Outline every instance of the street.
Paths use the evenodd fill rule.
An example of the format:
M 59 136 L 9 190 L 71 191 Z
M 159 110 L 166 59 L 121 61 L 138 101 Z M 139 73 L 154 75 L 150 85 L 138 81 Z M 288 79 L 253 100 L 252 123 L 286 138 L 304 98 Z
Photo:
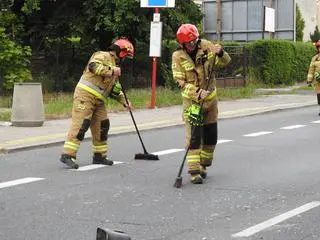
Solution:
M 183 187 L 180 189 L 172 188 L 184 154 L 184 130 L 182 126 L 177 126 L 141 132 L 143 140 L 149 153 L 159 154 L 160 161 L 134 160 L 134 153 L 143 153 L 137 134 L 121 134 L 109 138 L 109 158 L 117 162 L 114 166 L 91 165 L 91 143 L 85 140 L 81 145 L 77 160 L 81 167 L 77 170 L 67 169 L 58 161 L 62 146 L 42 148 L 0 156 L 0 240 L 7 240 L 90 240 L 95 239 L 96 227 L 102 227 L 126 232 L 134 240 L 226 240 L 230 239 L 299 240 L 320 239 L 319 220 L 320 222 L 320 166 L 319 155 L 320 119 L 317 106 L 314 106 L 244 117 L 221 120 L 218 124 L 218 143 L 215 154 L 214 166 L 209 169 L 208 176 L 203 185 L 192 185 L 186 173 L 186 165 L 183 172 Z

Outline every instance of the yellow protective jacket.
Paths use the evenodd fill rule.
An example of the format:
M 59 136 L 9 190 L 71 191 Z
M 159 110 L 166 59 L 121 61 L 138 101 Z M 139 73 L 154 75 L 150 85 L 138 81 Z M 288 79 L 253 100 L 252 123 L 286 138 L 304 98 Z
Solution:
M 212 70 L 213 63 L 215 60 L 214 68 L 218 68 L 226 66 L 231 60 L 231 59 L 227 52 L 224 52 L 222 57 L 217 56 L 213 51 L 214 43 L 204 39 L 202 39 L 198 46 L 195 63 L 184 49 L 179 49 L 174 52 L 172 56 L 172 70 L 174 79 L 179 85 L 181 89 L 181 93 L 184 100 L 191 100 L 199 103 L 199 89 L 206 89 L 207 85 L 206 79 L 208 76 L 210 70 Z M 216 81 L 212 73 L 212 79 L 208 89 L 211 93 L 203 100 L 208 101 L 216 99 Z M 203 65 L 201 60 L 203 57 L 208 58 Z
M 107 97 L 111 95 L 110 94 L 114 85 L 119 81 L 118 77 L 113 75 L 113 71 L 117 64 L 118 59 L 116 55 L 112 52 L 98 51 L 93 54 L 88 62 L 88 63 L 84 70 L 77 87 L 87 91 L 94 95 L 101 100 L 106 101 Z M 118 96 L 113 98 L 122 104 L 126 103 L 122 90 Z
M 307 77 L 307 82 L 314 82 L 315 84 L 315 88 L 317 93 L 320 93 L 320 82 L 315 80 L 315 76 L 314 78 L 316 72 L 320 72 L 320 55 L 318 54 L 313 57 L 312 58 L 309 69 Z
M 320 56 L 318 54 L 313 57 L 312 58 L 309 69 L 307 78 L 307 82 L 313 82 L 314 78 L 314 73 L 316 72 L 320 72 Z

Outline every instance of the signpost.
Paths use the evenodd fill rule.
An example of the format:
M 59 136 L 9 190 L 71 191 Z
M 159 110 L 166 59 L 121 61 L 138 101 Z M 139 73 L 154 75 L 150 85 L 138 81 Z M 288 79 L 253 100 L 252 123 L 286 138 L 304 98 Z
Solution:
M 162 28 L 162 22 L 160 21 L 160 17 L 159 8 L 163 8 L 174 7 L 175 5 L 175 0 L 141 0 L 140 5 L 141 7 L 148 8 L 154 8 L 154 12 L 153 21 L 151 22 L 150 33 L 150 43 L 149 56 L 152 57 L 152 90 L 150 104 L 149 108 L 155 108 L 155 102 L 156 94 L 155 96 L 156 85 L 157 63 L 157 57 L 161 57 L 161 50 Z
M 141 0 L 140 2 L 140 6 L 142 7 L 153 8 L 171 8 L 175 7 L 175 0 Z

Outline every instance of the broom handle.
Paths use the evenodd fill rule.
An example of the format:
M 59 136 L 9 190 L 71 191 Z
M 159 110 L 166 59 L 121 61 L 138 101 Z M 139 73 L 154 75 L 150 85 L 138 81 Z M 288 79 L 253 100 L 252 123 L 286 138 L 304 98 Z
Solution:
M 216 53 L 215 56 L 213 60 L 213 65 L 210 72 L 209 72 L 207 80 L 206 91 L 207 91 L 211 82 L 212 74 L 214 72 L 214 68 L 216 59 Z M 178 177 L 180 177 L 182 173 L 182 172 L 185 162 L 187 155 L 190 149 L 190 142 L 189 145 L 186 151 L 185 152 L 184 157 L 179 170 L 177 178 Z M 201 101 L 200 109 L 198 117 L 199 117 L 202 111 L 203 103 L 204 105 L 204 100 Z M 193 135 L 195 130 L 195 127 L 194 127 L 191 132 L 191 136 L 190 139 Z M 204 65 L 203 63 L 203 67 L 204 69 Z M 205 70 L 204 73 L 205 75 Z M 205 77 L 204 78 L 205 80 Z
M 136 123 L 132 112 L 130 108 L 129 107 L 129 112 L 133 122 L 135 128 L 138 135 L 139 139 L 141 143 L 145 154 L 147 153 L 146 149 L 143 142 L 139 131 Z M 126 92 L 124 88 L 122 83 L 120 82 L 120 78 L 119 80 L 120 84 L 121 84 L 121 88 L 125 98 L 125 100 L 127 104 L 128 106 L 129 104 L 129 102 L 127 97 Z

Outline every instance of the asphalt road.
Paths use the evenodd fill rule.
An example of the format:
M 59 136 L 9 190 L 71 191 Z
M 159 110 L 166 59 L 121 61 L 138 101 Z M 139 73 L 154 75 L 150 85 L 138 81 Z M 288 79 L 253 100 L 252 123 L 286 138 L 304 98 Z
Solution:
M 146 161 L 133 159 L 135 153 L 143 152 L 136 134 L 114 136 L 110 138 L 110 158 L 118 162 L 113 166 L 91 166 L 91 142 L 83 142 L 78 157 L 81 167 L 77 170 L 66 169 L 57 161 L 62 146 L 38 149 L 0 156 L 0 240 L 36 240 L 40 239 L 61 240 L 94 240 L 97 226 L 124 231 L 135 240 L 199 240 L 260 239 L 302 240 L 320 239 L 319 223 L 320 219 L 320 166 L 319 155 L 320 119 L 317 115 L 317 106 L 299 109 L 282 111 L 248 117 L 220 120 L 219 125 L 219 143 L 217 147 L 215 164 L 209 171 L 209 176 L 204 185 L 191 185 L 185 170 L 183 176 L 184 185 L 180 190 L 172 187 L 184 154 L 183 145 L 184 132 L 182 127 L 174 127 L 142 132 L 142 137 L 149 153 L 159 153 L 160 161 Z

